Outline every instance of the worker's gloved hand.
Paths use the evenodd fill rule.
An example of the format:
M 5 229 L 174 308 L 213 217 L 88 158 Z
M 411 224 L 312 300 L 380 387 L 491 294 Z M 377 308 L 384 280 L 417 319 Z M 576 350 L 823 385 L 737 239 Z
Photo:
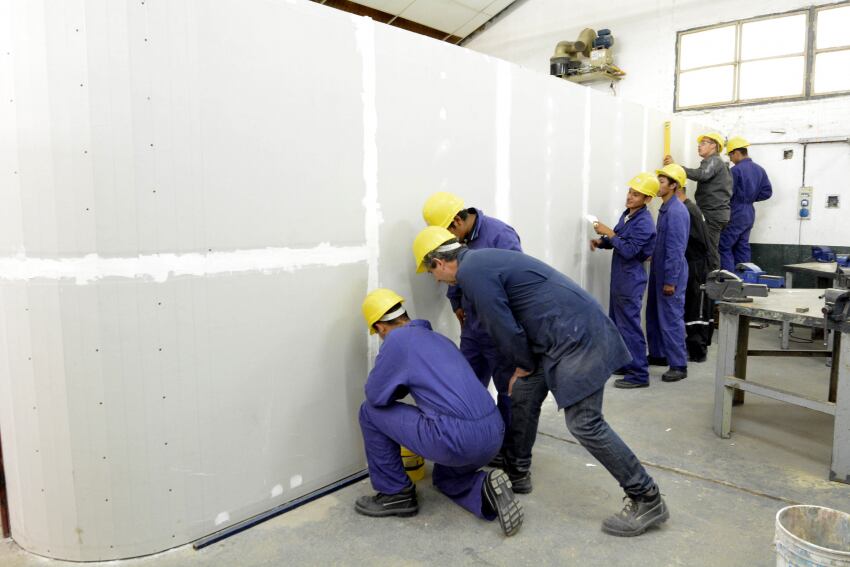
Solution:
M 463 308 L 459 308 L 455 310 L 455 314 L 461 325 L 462 326 L 464 325 L 465 319 L 465 313 Z
M 528 376 L 531 372 L 518 367 L 517 367 L 514 372 L 509 381 L 508 388 L 508 395 L 511 396 L 512 394 L 512 389 L 517 379 Z
M 667 155 L 664 157 L 663 164 L 664 166 L 669 165 L 676 162 L 674 160 L 671 155 Z
M 601 244 L 601 239 L 596 239 L 594 240 L 590 240 L 590 247 L 591 251 L 595 251 Z
M 616 236 L 612 229 L 603 223 L 597 221 L 593 223 L 593 227 L 596 233 L 604 236 L 611 237 Z
M 675 292 L 675 286 L 673 285 L 665 284 L 662 289 L 663 295 L 668 296 L 672 296 Z

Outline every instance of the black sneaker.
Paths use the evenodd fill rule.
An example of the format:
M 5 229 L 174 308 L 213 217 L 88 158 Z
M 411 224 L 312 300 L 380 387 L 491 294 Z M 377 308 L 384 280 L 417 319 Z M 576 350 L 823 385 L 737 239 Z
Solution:
M 666 357 L 660 357 L 648 356 L 648 364 L 652 366 L 668 366 L 668 361 Z
M 674 382 L 679 381 L 687 377 L 687 370 L 678 368 L 671 368 L 662 375 L 662 381 L 667 382 Z
M 416 493 L 415 484 L 396 494 L 385 494 L 379 492 L 372 496 L 362 496 L 356 501 L 355 510 L 360 514 L 372 517 L 385 517 L 392 516 L 407 517 L 416 515 L 418 512 L 418 502 Z
M 528 494 L 532 492 L 533 488 L 530 471 L 524 472 L 511 472 L 507 473 L 512 485 L 513 491 L 516 494 Z
M 614 381 L 614 385 L 616 388 L 625 389 L 644 388 L 649 387 L 649 382 L 644 383 L 631 381 L 627 379 L 618 379 Z
M 669 512 L 661 495 L 656 488 L 654 496 L 647 500 L 625 497 L 626 504 L 621 512 L 606 519 L 602 525 L 603 532 L 620 537 L 631 537 L 640 535 L 653 526 L 659 525 L 669 519 Z
M 506 536 L 512 536 L 519 530 L 523 522 L 524 515 L 522 507 L 514 494 L 508 475 L 500 469 L 495 469 L 488 472 L 483 485 L 483 496 L 486 504 L 497 514 L 502 530 Z
M 690 362 L 698 363 L 702 363 L 706 362 L 707 358 L 705 355 L 697 356 L 692 355 L 688 357 Z

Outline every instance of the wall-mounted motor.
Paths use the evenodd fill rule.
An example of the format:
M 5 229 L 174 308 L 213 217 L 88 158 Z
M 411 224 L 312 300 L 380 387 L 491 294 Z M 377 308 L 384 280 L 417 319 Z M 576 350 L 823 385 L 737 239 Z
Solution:
M 586 27 L 575 41 L 563 41 L 558 43 L 550 60 L 550 74 L 575 82 L 587 82 L 597 80 L 620 80 L 626 73 L 613 64 L 612 48 L 614 44 L 614 37 L 609 29 L 602 29 L 597 32 Z

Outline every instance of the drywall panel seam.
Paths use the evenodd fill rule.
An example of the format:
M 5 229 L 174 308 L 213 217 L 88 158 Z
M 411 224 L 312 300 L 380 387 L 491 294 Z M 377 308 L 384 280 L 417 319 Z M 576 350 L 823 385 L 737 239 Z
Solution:
M 376 77 L 375 33 L 373 21 L 367 18 L 352 18 L 355 26 L 355 42 L 361 58 L 362 74 L 361 96 L 363 107 L 363 165 L 364 195 L 363 204 L 365 211 L 365 251 L 368 270 L 367 275 L 367 291 L 379 288 L 380 225 L 383 221 L 378 200 L 378 161 L 377 128 Z M 376 356 L 379 345 L 376 336 L 367 335 L 368 354 L 367 359 L 368 370 Z
M 550 94 L 546 99 L 547 103 L 546 146 L 545 163 L 546 167 L 544 188 L 543 189 L 545 205 L 543 211 L 552 211 L 552 186 L 553 152 L 554 136 L 555 128 L 554 123 L 555 103 L 553 98 Z M 554 260 L 552 252 L 553 247 L 551 237 L 551 223 L 552 215 L 547 213 L 544 217 L 544 258 L 547 263 L 553 264 Z
M 370 254 L 366 246 L 334 247 L 327 243 L 322 243 L 315 247 L 303 249 L 283 248 L 272 248 L 241 250 L 226 252 L 173 254 L 169 253 L 142 255 L 131 257 L 103 258 L 96 254 L 89 254 L 79 257 L 57 259 L 33 257 L 27 257 L 24 253 L 0 258 L 0 281 L 16 281 L 73 279 L 80 286 L 105 278 L 124 278 L 150 280 L 160 283 L 177 276 L 210 276 L 235 273 L 256 272 L 266 273 L 289 272 L 312 267 L 331 267 L 367 261 Z
M 510 166 L 511 106 L 512 102 L 511 83 L 511 71 L 510 64 L 504 61 L 497 61 L 496 110 L 496 174 L 495 203 L 496 217 L 510 223 Z
M 647 159 L 648 155 L 648 136 L 649 114 L 649 109 L 645 107 L 643 108 L 642 145 L 641 171 L 648 172 L 648 163 Z
M 583 216 L 589 213 L 588 209 L 590 188 L 591 148 L 591 108 L 592 102 L 591 89 L 585 89 L 585 105 L 583 145 L 582 189 L 582 195 L 581 199 Z M 580 282 L 583 287 L 586 287 L 586 283 L 588 264 L 588 246 L 580 246 L 581 252 Z

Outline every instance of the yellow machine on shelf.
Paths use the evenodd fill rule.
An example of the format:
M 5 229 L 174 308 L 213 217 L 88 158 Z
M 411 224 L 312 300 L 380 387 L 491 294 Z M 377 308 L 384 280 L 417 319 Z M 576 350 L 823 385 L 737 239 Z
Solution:
M 619 81 L 626 73 L 614 64 L 612 50 L 614 42 L 614 38 L 609 29 L 594 30 L 586 27 L 575 41 L 562 41 L 557 44 L 554 55 L 550 59 L 550 74 L 568 80 L 579 83 L 601 80 Z

